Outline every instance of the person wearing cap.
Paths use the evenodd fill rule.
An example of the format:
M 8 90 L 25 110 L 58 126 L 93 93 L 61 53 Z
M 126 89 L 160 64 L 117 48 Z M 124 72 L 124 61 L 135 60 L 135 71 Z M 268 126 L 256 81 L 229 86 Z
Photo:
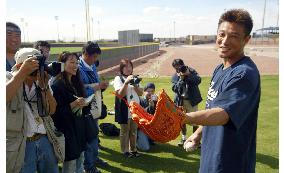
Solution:
M 11 69 L 15 64 L 16 63 L 14 59 L 15 54 L 20 47 L 21 43 L 21 31 L 18 25 L 15 24 L 11 22 L 6 22 L 6 71 L 11 71 Z
M 87 94 L 87 96 L 89 96 L 95 93 L 96 91 L 101 92 L 105 90 L 108 86 L 108 82 L 106 81 L 100 81 L 100 78 L 97 72 L 96 62 L 98 62 L 98 57 L 101 53 L 101 50 L 98 44 L 94 42 L 89 41 L 83 46 L 82 51 L 82 55 L 79 59 L 79 63 L 80 75 L 82 80 L 85 85 L 85 89 Z M 86 150 L 84 153 L 84 169 L 88 172 L 101 172 L 95 167 L 99 166 L 103 167 L 107 167 L 109 164 L 105 161 L 99 158 L 98 155 L 99 144 L 98 133 L 98 119 L 91 118 L 91 122 L 95 128 L 96 126 L 96 132 L 88 132 L 90 133 L 94 133 L 89 135 L 94 137 L 93 138 L 87 142 Z M 90 86 L 86 86 L 91 84 L 95 84 L 95 83 L 98 85 Z
M 193 112 L 198 110 L 198 105 L 202 100 L 202 99 L 198 85 L 201 83 L 201 79 L 199 75 L 196 71 L 196 70 L 190 67 L 185 65 L 182 59 L 174 59 L 172 63 L 172 66 L 176 71 L 172 77 L 172 89 L 175 94 L 175 96 L 174 101 L 176 105 L 182 107 L 187 113 L 189 112 Z M 184 143 L 186 140 L 186 136 L 187 130 L 186 125 L 185 123 L 182 127 L 182 138 L 180 142 L 179 141 L 178 146 L 182 147 Z M 193 126 L 193 132 L 199 127 L 193 125 Z
M 154 115 L 158 98 L 156 94 L 155 93 L 155 87 L 154 83 L 147 83 L 144 88 L 144 95 L 140 100 L 140 104 L 145 110 L 147 112 L 150 114 Z M 153 145 L 154 143 L 142 130 L 138 129 L 137 132 L 137 148 L 142 151 L 146 151 L 150 150 L 150 145 Z
M 34 56 L 41 53 L 37 50 L 32 48 L 23 48 L 16 52 L 15 57 L 16 64 L 13 66 L 12 71 L 6 73 L 6 108 L 7 112 L 6 117 L 7 118 L 6 125 L 6 168 L 8 173 L 17 173 L 21 171 L 21 173 L 50 172 L 58 173 L 58 168 L 57 163 L 58 163 L 52 143 L 49 140 L 48 135 L 55 136 L 51 129 L 47 127 L 52 121 L 49 115 L 52 115 L 55 111 L 57 104 L 49 89 L 47 81 L 48 76 L 46 72 L 42 78 L 38 71 L 39 67 L 38 62 Z

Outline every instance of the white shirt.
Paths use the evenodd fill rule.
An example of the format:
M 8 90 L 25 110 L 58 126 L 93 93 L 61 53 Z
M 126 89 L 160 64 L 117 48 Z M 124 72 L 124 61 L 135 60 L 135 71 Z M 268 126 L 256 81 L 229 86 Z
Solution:
M 128 83 L 127 91 L 126 96 L 127 94 L 127 100 L 129 104 L 132 101 L 134 101 L 138 103 L 139 104 L 140 102 L 139 97 L 135 90 L 134 91 L 134 86 L 133 86 L 129 84 Z M 120 90 L 123 86 L 123 82 L 121 80 L 119 76 L 116 76 L 114 80 L 113 84 L 115 91 L 116 91 Z M 132 117 L 130 112 L 128 108 L 128 118 L 131 118 Z M 127 79 L 125 77 L 121 77 L 125 80 Z
M 29 137 L 32 137 L 35 133 L 46 134 L 46 130 L 43 124 L 43 120 L 39 117 L 38 113 L 37 104 L 36 102 L 31 102 L 31 104 L 33 111 L 31 109 L 26 100 L 25 103 L 25 112 L 27 116 L 27 121 L 28 121 L 26 134 L 28 138 Z M 34 83 L 32 86 L 30 91 L 29 88 L 25 83 L 25 90 L 28 100 L 37 101 L 35 93 L 36 94 L 35 90 L 36 88 Z

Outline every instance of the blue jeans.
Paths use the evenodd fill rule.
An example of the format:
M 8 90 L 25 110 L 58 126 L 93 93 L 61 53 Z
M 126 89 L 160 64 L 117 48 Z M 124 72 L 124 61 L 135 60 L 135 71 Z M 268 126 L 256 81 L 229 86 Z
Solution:
M 89 170 L 93 169 L 94 166 L 95 168 L 95 162 L 98 158 L 98 137 L 94 138 L 90 143 L 87 143 L 86 147 L 86 151 L 84 153 L 84 158 L 85 156 L 84 163 L 84 168 L 85 170 Z
M 144 132 L 139 129 L 137 132 L 137 139 L 138 137 L 137 142 L 137 148 L 142 151 L 148 151 L 150 148 L 149 138 L 148 137 Z
M 57 161 L 52 145 L 49 140 L 47 136 L 42 136 L 41 138 L 35 141 L 27 141 L 26 144 L 25 153 L 24 164 L 21 170 L 21 173 L 34 173 L 38 172 L 43 173 L 57 173 L 59 172 L 58 168 Z
M 83 162 L 83 152 L 82 152 L 79 158 L 74 160 L 69 161 L 65 161 L 63 164 L 63 166 L 62 173 L 83 173 L 84 171 L 82 164 Z

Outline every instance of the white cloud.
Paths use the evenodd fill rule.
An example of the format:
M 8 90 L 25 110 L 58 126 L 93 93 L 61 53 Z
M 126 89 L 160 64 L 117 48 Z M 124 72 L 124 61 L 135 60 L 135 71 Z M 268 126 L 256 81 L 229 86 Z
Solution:
M 166 6 L 149 6 L 136 13 L 122 13 L 115 15 L 115 11 L 106 11 L 109 10 L 98 6 L 90 6 L 90 13 L 93 18 L 93 31 L 94 39 L 102 38 L 109 39 L 118 38 L 118 31 L 122 30 L 139 29 L 141 33 L 153 33 L 155 37 L 173 37 L 174 35 L 177 37 L 186 36 L 190 34 L 215 34 L 216 32 L 218 19 L 222 12 L 222 11 L 217 12 L 213 10 L 212 12 L 199 15 L 182 11 L 180 8 L 173 8 Z M 19 14 L 19 12 L 12 8 L 8 8 L 8 20 L 13 21 L 21 25 L 20 17 L 23 17 L 28 23 L 26 30 L 29 34 L 29 40 L 48 39 L 57 39 L 57 30 L 56 23 L 54 18 L 54 14 L 47 16 L 35 17 L 27 17 Z M 84 40 L 86 34 L 85 23 L 85 15 L 84 11 L 79 11 L 73 14 L 75 15 L 66 14 L 65 17 L 62 13 L 59 17 L 59 25 L 60 39 L 64 38 L 67 40 L 73 40 L 74 32 L 72 24 L 75 24 L 76 39 L 80 38 Z M 262 16 L 260 10 L 253 7 L 249 8 L 244 4 L 231 4 L 225 7 L 226 9 L 235 8 L 246 8 L 251 14 L 255 22 L 253 30 L 261 28 Z M 268 6 L 266 15 L 265 26 L 271 26 L 276 23 L 277 14 L 274 7 Z M 174 27 L 174 20 L 175 22 L 175 30 Z
M 143 9 L 143 13 L 146 15 L 160 14 L 159 13 L 161 12 L 161 8 L 160 7 L 150 6 L 151 7 L 147 7 Z

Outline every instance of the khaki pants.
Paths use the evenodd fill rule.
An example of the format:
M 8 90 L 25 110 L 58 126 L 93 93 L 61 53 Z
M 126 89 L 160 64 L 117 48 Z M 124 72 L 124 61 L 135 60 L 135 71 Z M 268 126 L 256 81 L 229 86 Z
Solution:
M 136 147 L 137 133 L 137 125 L 130 117 L 127 124 L 120 124 L 121 129 L 120 132 L 120 142 L 121 150 L 123 153 L 128 152 L 133 152 L 137 151 Z
M 198 105 L 194 106 L 192 106 L 189 100 L 183 100 L 183 108 L 186 112 L 186 113 L 198 111 Z M 186 130 L 186 125 L 185 123 L 182 127 L 182 134 L 185 135 L 186 135 L 187 129 Z M 193 132 L 199 127 L 197 126 L 193 126 Z

